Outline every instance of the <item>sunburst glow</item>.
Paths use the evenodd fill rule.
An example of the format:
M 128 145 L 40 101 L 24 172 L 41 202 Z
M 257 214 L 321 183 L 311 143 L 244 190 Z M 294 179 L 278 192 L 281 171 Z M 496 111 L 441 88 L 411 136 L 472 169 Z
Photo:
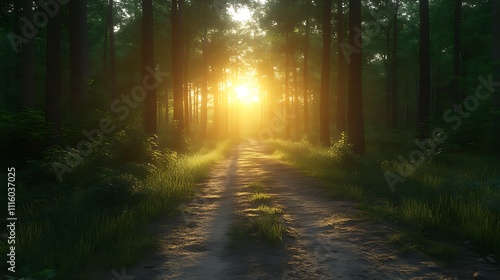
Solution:
M 249 104 L 250 103 L 255 103 L 260 101 L 259 97 L 256 92 L 245 85 L 239 85 L 234 88 L 234 90 L 237 98 L 240 102 Z

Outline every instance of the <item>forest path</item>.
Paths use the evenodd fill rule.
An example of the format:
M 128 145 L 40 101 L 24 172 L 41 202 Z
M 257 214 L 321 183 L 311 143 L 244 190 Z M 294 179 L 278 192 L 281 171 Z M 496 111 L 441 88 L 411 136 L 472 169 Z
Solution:
M 470 256 L 462 263 L 456 265 L 457 269 L 445 269 L 428 257 L 414 252 L 399 256 L 396 249 L 387 243 L 388 236 L 397 230 L 387 223 L 361 219 L 353 202 L 333 200 L 319 182 L 280 162 L 270 156 L 270 150 L 257 141 L 249 140 L 236 147 L 231 156 L 216 165 L 209 178 L 198 190 L 196 198 L 187 204 L 175 220 L 161 221 L 152 225 L 154 232 L 160 235 L 160 245 L 156 252 L 132 268 L 127 268 L 127 275 L 135 276 L 134 280 L 187 279 L 456 279 L 471 279 L 478 266 L 469 265 L 475 256 Z M 266 192 L 272 196 L 273 203 L 282 209 L 286 228 L 282 245 L 272 246 L 257 243 L 235 248 L 228 247 L 230 239 L 228 233 L 235 221 L 245 208 L 245 199 L 249 194 L 246 185 L 264 179 L 270 184 Z

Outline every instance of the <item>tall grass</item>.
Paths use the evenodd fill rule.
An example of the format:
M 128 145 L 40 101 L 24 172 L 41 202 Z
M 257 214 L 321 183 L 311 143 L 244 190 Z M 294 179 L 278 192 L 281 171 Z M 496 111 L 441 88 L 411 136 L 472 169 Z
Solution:
M 147 232 L 148 221 L 160 214 L 172 214 L 179 204 L 192 196 L 197 182 L 207 176 L 211 166 L 219 160 L 228 150 L 229 143 L 223 143 L 213 150 L 189 155 L 174 155 L 167 161 L 155 167 L 151 166 L 151 173 L 143 182 L 139 181 L 133 191 L 135 198 L 120 208 L 115 207 L 108 211 L 99 211 L 87 204 L 89 193 L 85 190 L 61 195 L 55 204 L 45 206 L 41 212 L 25 204 L 19 215 L 19 226 L 17 230 L 17 262 L 32 271 L 41 271 L 48 268 L 55 269 L 57 275 L 55 279 L 88 279 L 89 270 L 118 268 L 131 264 L 155 244 L 154 237 Z M 0 253 L 4 256 L 7 252 L 6 242 L 0 244 Z M 116 199 L 122 198 L 118 192 Z
M 448 236 L 459 237 L 463 240 L 469 240 L 480 249 L 489 252 L 500 252 L 500 190 L 500 172 L 493 166 L 499 166 L 499 160 L 487 155 L 479 156 L 470 154 L 454 155 L 441 155 L 421 165 L 402 183 L 398 184 L 394 193 L 390 189 L 384 177 L 384 172 L 388 170 L 396 173 L 406 168 L 394 158 L 385 158 L 379 154 L 360 157 L 348 153 L 335 151 L 340 148 L 344 149 L 342 142 L 331 148 L 326 148 L 312 145 L 304 141 L 294 142 L 279 140 L 272 140 L 268 142 L 274 148 L 276 157 L 310 174 L 323 180 L 330 189 L 333 195 L 342 196 L 361 201 L 364 209 L 403 223 L 417 227 L 428 232 L 440 233 Z

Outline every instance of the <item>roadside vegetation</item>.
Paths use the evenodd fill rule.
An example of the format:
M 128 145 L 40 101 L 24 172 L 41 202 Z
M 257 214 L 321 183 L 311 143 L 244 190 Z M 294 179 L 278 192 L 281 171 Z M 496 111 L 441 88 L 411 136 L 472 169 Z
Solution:
M 89 279 L 89 272 L 99 270 L 111 271 L 131 264 L 155 245 L 155 239 L 147 230 L 149 221 L 159 215 L 169 215 L 177 213 L 177 206 L 194 195 L 195 185 L 206 177 L 212 165 L 222 158 L 229 150 L 232 142 L 228 141 L 217 144 L 208 144 L 203 149 L 192 146 L 182 154 L 160 147 L 157 138 L 148 137 L 131 127 L 103 138 L 101 143 L 92 143 L 93 152 L 88 156 L 59 182 L 52 168 L 52 163 L 63 158 L 72 151 L 55 146 L 40 151 L 40 156 L 35 159 L 17 164 L 16 201 L 16 213 L 19 220 L 16 230 L 16 262 L 20 265 L 17 269 L 19 279 Z M 5 256 L 8 252 L 7 242 L 0 242 L 0 254 Z M 6 197 L 2 196 L 1 200 L 3 205 L 7 204 Z M 5 262 L 0 266 L 6 271 Z
M 456 252 L 454 247 L 434 240 L 453 240 L 457 242 L 466 243 L 485 253 L 500 253 L 500 169 L 500 161 L 493 156 L 485 155 L 446 153 L 437 153 L 412 170 L 411 174 L 402 181 L 393 185 L 393 192 L 385 176 L 387 170 L 396 174 L 406 167 L 398 159 L 398 152 L 381 154 L 381 143 L 370 143 L 366 156 L 357 156 L 353 154 L 345 136 L 329 148 L 313 145 L 306 141 L 294 142 L 282 140 L 271 140 L 267 143 L 274 148 L 274 156 L 324 181 L 333 196 L 360 201 L 360 207 L 368 215 L 375 218 L 382 218 L 402 224 L 406 230 L 391 237 L 390 242 L 404 247 L 417 249 L 444 260 L 451 258 Z M 399 144 L 399 150 L 403 156 L 410 152 Z M 398 151 L 392 144 L 391 151 Z

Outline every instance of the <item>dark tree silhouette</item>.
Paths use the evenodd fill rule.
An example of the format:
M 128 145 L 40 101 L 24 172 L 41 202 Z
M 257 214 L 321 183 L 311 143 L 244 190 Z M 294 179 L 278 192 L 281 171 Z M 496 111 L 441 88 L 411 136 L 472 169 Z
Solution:
M 142 9 L 143 13 L 142 18 L 142 64 L 143 77 L 150 75 L 148 69 L 153 70 L 155 69 L 154 63 L 153 50 L 153 7 L 152 0 L 142 0 Z M 157 134 L 157 105 L 156 88 L 152 89 L 146 89 L 146 93 L 147 93 L 145 101 L 144 115 L 145 129 L 148 134 Z
M 36 95 L 35 90 L 35 38 L 32 38 L 22 45 L 22 105 L 25 107 L 35 107 L 35 99 Z M 33 0 L 23 0 L 23 16 L 28 19 L 33 19 Z
M 78 113 L 84 113 L 87 111 L 88 101 L 87 91 L 88 83 L 88 70 L 89 64 L 88 41 L 87 18 L 87 0 L 73 0 L 69 2 L 70 20 L 70 57 L 71 79 L 71 106 L 74 111 Z
M 288 27 L 287 25 L 287 30 L 285 36 L 285 67 L 284 72 L 285 94 L 285 115 L 286 115 L 290 114 L 291 110 L 289 109 L 291 108 L 290 103 L 290 86 L 289 82 L 290 78 L 289 76 L 290 66 L 290 58 L 291 54 L 290 48 L 291 50 L 290 43 L 290 32 L 288 31 Z M 291 135 L 291 124 L 289 119 L 285 124 L 285 138 L 289 139 Z
M 191 36 L 188 24 L 183 25 L 184 33 L 184 45 L 185 51 L 184 50 L 183 70 L 183 85 L 184 119 L 184 130 L 189 133 L 191 118 L 190 116 L 191 112 L 191 107 L 190 92 L 188 76 L 189 76 L 189 66 L 191 46 L 191 40 L 190 36 Z
M 201 131 L 202 137 L 206 135 L 207 129 L 207 115 L 208 105 L 207 107 L 208 99 L 208 74 L 209 76 L 208 67 L 208 62 L 207 43 L 208 45 L 207 36 L 207 30 L 205 25 L 203 29 L 202 46 L 202 77 L 203 75 L 201 90 L 201 114 L 200 119 Z
M 345 80 L 346 64 L 344 55 L 342 51 L 342 44 L 344 41 L 343 6 L 342 8 L 343 2 L 342 0 L 337 0 L 337 36 L 338 40 L 337 44 L 338 58 L 338 65 L 337 88 L 336 125 L 337 132 L 340 133 L 344 132 L 346 129 L 346 103 Z
M 109 0 L 108 15 L 108 22 L 109 42 L 110 64 L 110 79 L 112 98 L 115 99 L 120 98 L 117 90 L 116 77 L 116 63 L 115 46 L 114 23 L 114 0 Z
M 329 146 L 330 144 L 329 102 L 330 65 L 331 45 L 331 14 L 332 0 L 325 0 L 324 4 L 323 15 L 323 23 L 322 27 L 323 35 L 323 45 L 322 64 L 321 81 L 320 104 L 320 143 L 325 146 Z
M 310 21 L 307 17 L 305 25 L 304 47 L 303 56 L 304 54 L 303 63 L 303 99 L 304 105 L 303 103 L 304 109 L 304 132 L 307 133 L 309 129 L 309 109 L 308 78 L 308 74 L 309 68 L 308 64 L 309 56 L 309 43 Z
M 173 110 L 174 108 L 173 118 L 175 129 L 179 132 L 184 130 L 183 113 L 183 94 L 184 96 L 183 87 L 183 74 L 184 52 L 183 42 L 184 36 L 182 29 L 182 16 L 183 0 L 173 0 L 171 9 L 172 13 L 172 54 L 173 86 Z
M 460 31 L 461 29 L 461 12 L 462 0 L 455 0 L 454 26 L 453 61 L 453 73 L 454 77 L 453 82 L 453 96 L 456 101 L 462 101 L 461 86 L 460 71 L 461 41 Z
M 391 81 L 391 106 L 390 127 L 391 129 L 395 129 L 398 124 L 398 66 L 397 51 L 398 29 L 398 22 L 397 15 L 398 17 L 399 0 L 396 0 L 396 4 L 395 11 L 392 22 L 393 22 L 393 36 L 392 49 L 391 72 L 392 76 Z
M 426 139 L 429 135 L 429 126 L 428 119 L 430 112 L 430 32 L 429 9 L 429 5 L 428 0 L 419 0 L 420 18 L 420 35 L 419 52 L 420 68 L 418 108 L 417 117 L 417 132 L 420 139 Z
M 46 82 L 45 105 L 45 118 L 50 128 L 51 132 L 55 137 L 61 134 L 61 115 L 60 111 L 61 87 L 61 17 L 59 13 L 54 16 L 55 17 L 50 18 L 47 25 L 46 54 L 47 61 L 46 66 Z
M 492 53 L 493 61 L 493 79 L 496 83 L 500 83 L 500 1 L 494 0 L 492 10 L 492 47 L 493 55 Z M 500 94 L 499 92 L 500 90 L 497 86 L 495 89 L 493 104 L 493 110 L 495 113 L 493 119 L 494 129 L 493 133 L 495 137 L 494 142 L 497 146 L 497 150 L 500 150 L 500 147 L 498 147 L 498 143 L 500 143 Z
M 349 0 L 349 45 L 359 47 L 359 52 L 353 52 L 351 55 L 351 62 L 349 66 L 349 78 L 348 101 L 348 133 L 349 141 L 352 143 L 354 152 L 360 154 L 364 154 L 365 150 L 364 135 L 364 122 L 363 115 L 362 92 L 362 52 L 361 19 L 361 0 Z

